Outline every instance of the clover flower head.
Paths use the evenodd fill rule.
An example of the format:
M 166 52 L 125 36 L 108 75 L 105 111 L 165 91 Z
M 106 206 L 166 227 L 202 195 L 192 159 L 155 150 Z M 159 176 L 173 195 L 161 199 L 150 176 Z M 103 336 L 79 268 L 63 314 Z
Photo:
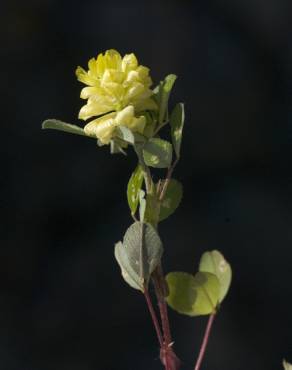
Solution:
M 84 120 L 110 112 L 123 110 L 126 106 L 133 106 L 135 111 L 138 112 L 157 109 L 156 104 L 152 98 L 153 92 L 150 88 L 152 81 L 147 67 L 138 64 L 137 59 L 134 54 L 128 54 L 123 57 L 115 50 L 107 50 L 104 54 L 100 54 L 95 58 L 90 59 L 88 63 L 89 70 L 87 71 L 80 67 L 77 68 L 76 73 L 78 80 L 88 86 L 81 90 L 81 99 L 87 99 L 87 104 L 82 107 L 79 113 L 79 118 Z

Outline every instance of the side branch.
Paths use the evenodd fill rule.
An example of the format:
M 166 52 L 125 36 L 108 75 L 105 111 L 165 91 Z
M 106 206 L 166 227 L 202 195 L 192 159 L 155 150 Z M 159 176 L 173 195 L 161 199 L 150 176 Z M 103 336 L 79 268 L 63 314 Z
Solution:
M 209 317 L 205 332 L 203 340 L 201 346 L 199 354 L 194 370 L 199 370 L 205 353 L 208 342 L 210 335 L 210 334 L 215 317 L 216 313 L 212 313 Z

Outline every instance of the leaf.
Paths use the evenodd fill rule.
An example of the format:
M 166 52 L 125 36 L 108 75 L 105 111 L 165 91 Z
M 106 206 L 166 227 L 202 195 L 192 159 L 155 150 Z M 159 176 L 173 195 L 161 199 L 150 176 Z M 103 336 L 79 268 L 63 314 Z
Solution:
M 136 212 L 138 206 L 139 200 L 139 195 L 143 181 L 143 173 L 142 169 L 140 165 L 138 165 L 135 170 L 132 174 L 128 183 L 127 190 L 127 194 L 128 204 L 130 208 L 132 214 L 133 216 Z
M 160 125 L 164 120 L 168 114 L 168 102 L 170 94 L 177 76 L 173 74 L 169 74 L 171 75 L 166 76 L 163 82 L 162 80 L 159 85 L 154 89 L 154 95 L 159 107 L 159 114 L 158 121 Z
M 162 243 L 156 230 L 149 224 L 145 224 L 141 222 L 136 222 L 128 228 L 123 240 L 123 243 L 120 242 L 115 245 L 115 256 L 120 266 L 122 273 L 122 275 L 127 283 L 134 288 L 144 291 L 144 286 L 148 284 L 152 273 L 160 262 L 163 250 Z
M 171 179 L 169 183 L 166 191 L 160 206 L 159 221 L 161 221 L 169 217 L 176 210 L 180 203 L 183 195 L 183 189 L 182 184 L 178 181 L 174 179 Z
M 292 364 L 288 363 L 284 358 L 283 363 L 284 370 L 292 370 Z
M 116 136 L 128 143 L 133 145 L 135 142 L 135 138 L 133 133 L 130 129 L 125 126 L 120 126 L 116 128 L 115 132 Z
M 140 189 L 139 196 L 139 205 L 140 203 L 139 212 L 139 217 L 141 222 L 144 222 L 144 220 L 146 208 L 145 191 L 141 190 Z
M 170 167 L 172 160 L 172 145 L 168 142 L 164 140 L 156 138 L 152 138 L 145 144 L 143 150 L 143 154 L 144 160 L 147 166 L 158 168 L 166 168 Z
M 123 147 L 125 147 L 125 145 L 121 145 L 121 143 L 116 139 L 110 141 L 110 153 L 113 154 L 122 154 L 126 155 L 128 154 L 124 151 Z M 99 143 L 98 144 L 99 146 Z
M 160 206 L 160 205 L 157 194 L 156 192 L 152 193 L 147 194 L 146 208 L 145 217 L 146 222 L 147 222 L 154 226 L 155 228 L 157 225 L 159 220 Z
M 170 118 L 171 132 L 173 146 L 177 157 L 178 159 L 180 156 L 180 152 L 182 137 L 184 122 L 185 118 L 184 105 L 183 103 L 178 103 L 175 107 L 171 114 Z
M 136 143 L 144 143 L 146 139 L 144 136 L 136 132 L 132 132 L 128 127 L 124 126 L 121 125 L 115 129 L 115 134 L 119 139 L 124 141 L 129 144 L 133 145 Z
M 199 272 L 194 276 L 184 272 L 171 272 L 165 277 L 168 284 L 169 294 L 167 298 L 167 302 L 171 308 L 182 314 L 191 316 L 208 315 L 215 311 L 218 303 L 220 286 L 217 278 L 215 275 L 205 272 Z
M 42 129 L 51 129 L 66 132 L 83 136 L 87 136 L 82 128 L 76 125 L 69 124 L 59 120 L 53 119 L 47 119 L 49 120 L 45 120 L 42 124 Z
M 144 291 L 144 284 L 143 279 L 135 272 L 131 266 L 127 255 L 127 251 L 121 241 L 115 244 L 115 257 L 121 269 L 121 273 L 125 281 L 133 288 L 139 290 Z
M 229 263 L 225 259 L 223 255 L 217 250 L 208 251 L 203 254 L 200 261 L 199 267 L 199 271 L 202 271 L 212 273 L 217 276 L 220 283 L 220 289 L 219 302 L 221 303 L 226 295 L 229 289 L 231 283 L 232 275 L 232 271 Z

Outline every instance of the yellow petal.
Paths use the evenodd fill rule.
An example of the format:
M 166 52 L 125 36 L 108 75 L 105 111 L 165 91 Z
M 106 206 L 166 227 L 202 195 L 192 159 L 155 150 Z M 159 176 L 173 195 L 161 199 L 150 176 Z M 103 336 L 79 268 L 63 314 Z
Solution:
M 123 57 L 122 64 L 122 70 L 124 71 L 128 71 L 136 69 L 138 65 L 138 62 L 136 57 L 132 52 L 131 54 L 127 54 Z
M 137 118 L 135 116 L 132 120 L 132 121 L 127 127 L 131 129 L 132 131 L 141 133 L 142 134 L 146 125 L 146 118 L 143 116 L 141 116 Z
M 104 59 L 105 59 L 105 64 L 106 68 L 114 69 L 118 69 L 120 68 L 122 59 L 120 54 L 115 50 L 113 49 L 109 49 L 111 50 L 106 51 Z
M 95 58 L 91 58 L 93 59 L 90 59 L 88 63 L 89 71 L 89 75 L 96 78 L 97 76 L 97 64 Z
M 87 85 L 93 86 L 95 82 L 93 78 L 89 76 L 85 70 L 81 67 L 77 67 L 76 71 L 75 71 L 77 78 L 80 82 L 82 82 Z
M 130 125 L 133 119 L 134 115 L 134 107 L 132 106 L 128 106 L 121 111 L 117 113 L 116 119 L 117 125 L 122 125 L 126 126 Z
M 138 112 L 148 110 L 157 110 L 158 108 L 157 103 L 151 98 L 147 98 L 149 99 L 142 100 L 138 100 L 133 102 L 133 103 L 135 107 L 136 112 Z
M 80 97 L 83 99 L 87 99 L 93 95 L 97 95 L 101 93 L 101 89 L 97 87 L 88 86 L 84 88 L 81 91 Z
M 102 114 L 104 114 L 111 111 L 112 109 L 112 107 L 104 103 L 100 102 L 101 103 L 92 103 L 84 105 L 80 110 L 79 115 L 79 119 L 86 120 L 94 116 L 98 116 Z
M 115 117 L 115 113 L 111 113 L 109 114 L 94 120 L 89 123 L 84 127 L 84 131 L 88 136 L 95 137 L 100 140 L 102 144 L 109 144 L 110 140 L 112 139 L 115 128 L 116 127 L 114 117 Z

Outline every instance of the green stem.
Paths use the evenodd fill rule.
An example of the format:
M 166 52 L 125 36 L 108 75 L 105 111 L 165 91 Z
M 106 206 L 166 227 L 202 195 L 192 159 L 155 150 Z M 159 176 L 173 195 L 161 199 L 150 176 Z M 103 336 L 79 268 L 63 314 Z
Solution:
M 152 190 L 152 179 L 150 170 L 146 164 L 145 163 L 143 156 L 143 146 L 137 145 L 133 147 L 137 155 L 139 162 L 140 166 L 141 165 L 145 181 L 146 191 L 148 193 L 150 193 Z
M 162 201 L 164 197 L 169 184 L 172 176 L 172 174 L 174 170 L 176 165 L 177 165 L 179 158 L 177 158 L 172 165 L 168 170 L 166 178 L 163 183 L 163 185 L 159 196 L 159 200 L 160 202 Z

